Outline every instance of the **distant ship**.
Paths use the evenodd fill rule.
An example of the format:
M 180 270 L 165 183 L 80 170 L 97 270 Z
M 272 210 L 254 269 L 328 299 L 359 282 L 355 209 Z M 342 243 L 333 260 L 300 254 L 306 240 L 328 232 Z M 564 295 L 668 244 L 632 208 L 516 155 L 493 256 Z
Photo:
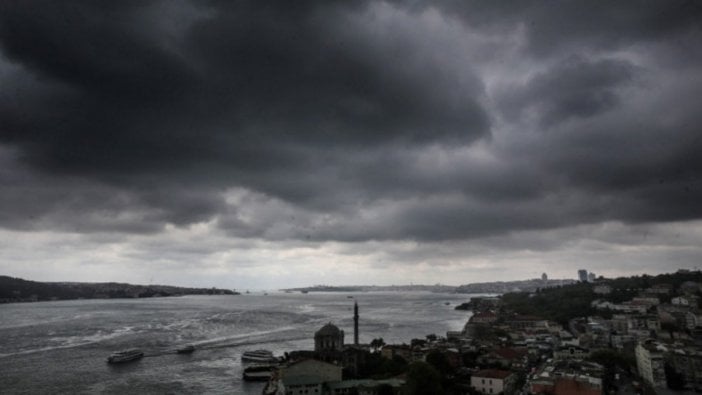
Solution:
M 176 352 L 179 354 L 189 354 L 195 351 L 195 347 L 193 345 L 189 344 L 177 349 Z
M 256 350 L 254 351 L 247 351 L 242 354 L 241 358 L 242 362 L 251 362 L 264 363 L 277 362 L 278 360 L 271 351 L 265 350 Z
M 145 355 L 141 350 L 137 349 L 124 350 L 126 351 L 115 352 L 107 358 L 107 362 L 112 364 L 132 361 L 140 359 Z

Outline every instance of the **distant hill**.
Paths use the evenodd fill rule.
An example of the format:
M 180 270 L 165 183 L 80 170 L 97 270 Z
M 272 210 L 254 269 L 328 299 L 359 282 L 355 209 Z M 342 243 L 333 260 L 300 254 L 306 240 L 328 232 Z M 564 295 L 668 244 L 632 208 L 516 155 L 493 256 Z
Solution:
M 90 283 L 68 282 L 37 282 L 6 276 L 0 276 L 0 303 L 79 299 L 123 298 L 165 297 L 170 296 L 216 294 L 221 295 L 225 294 L 232 295 L 237 293 L 231 290 L 211 288 L 190 288 L 161 285 L 135 285 L 123 283 Z
M 292 292 L 361 292 L 396 291 L 400 292 L 415 291 L 438 292 L 451 293 L 455 292 L 456 287 L 444 285 L 394 285 L 386 286 L 364 285 L 340 286 L 316 285 L 315 286 L 284 289 L 281 291 Z
M 524 292 L 505 293 L 502 297 L 503 307 L 520 314 L 540 316 L 566 325 L 570 319 L 596 314 L 607 315 L 605 311 L 596 311 L 590 306 L 595 299 L 600 299 L 615 303 L 621 303 L 641 294 L 652 294 L 662 302 L 670 302 L 671 297 L 683 293 L 692 293 L 698 296 L 702 296 L 700 289 L 702 282 L 702 272 L 698 271 L 680 270 L 674 273 L 661 274 L 653 276 L 644 274 L 639 276 L 622 277 L 611 279 L 600 279 L 593 283 L 587 282 L 583 283 L 579 282 L 559 287 L 543 288 L 534 293 Z M 599 294 L 595 292 L 595 286 L 608 286 L 609 290 L 607 294 Z M 669 290 L 662 294 L 655 290 L 662 287 Z
M 539 288 L 554 287 L 575 283 L 575 280 L 566 279 L 562 280 L 551 280 L 531 279 L 529 280 L 506 281 L 474 283 L 457 286 L 451 286 L 438 284 L 432 285 L 392 285 L 388 286 L 366 285 L 338 286 L 318 285 L 309 287 L 293 288 L 285 289 L 282 291 L 291 292 L 361 292 L 384 291 L 399 291 L 403 292 L 412 291 L 419 291 L 449 293 L 496 293 L 517 292 L 521 291 L 532 292 Z
M 458 293 L 496 293 L 519 292 L 532 292 L 542 288 L 556 287 L 575 283 L 575 280 L 567 279 L 541 280 L 543 279 L 532 279 L 528 280 L 508 281 L 493 282 L 474 283 L 457 286 L 455 292 Z

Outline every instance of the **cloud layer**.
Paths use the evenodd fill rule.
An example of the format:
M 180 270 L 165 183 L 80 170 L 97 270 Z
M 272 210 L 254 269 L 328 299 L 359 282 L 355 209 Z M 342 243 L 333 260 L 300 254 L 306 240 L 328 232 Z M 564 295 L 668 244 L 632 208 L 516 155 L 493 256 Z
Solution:
M 469 256 L 465 245 L 512 251 L 523 249 L 522 242 L 495 242 L 526 234 L 541 235 L 539 245 L 554 251 L 588 235 L 584 229 L 615 223 L 630 227 L 691 223 L 702 218 L 702 117 L 698 108 L 702 93 L 702 7 L 687 1 L 601 3 L 524 1 L 512 3 L 449 1 L 283 2 L 179 1 L 130 2 L 6 2 L 0 8 L 0 227 L 12 232 L 46 232 L 156 237 L 175 227 L 185 230 L 204 224 L 227 239 L 314 245 L 308 243 L 448 243 Z M 413 261 L 398 254 L 395 261 Z

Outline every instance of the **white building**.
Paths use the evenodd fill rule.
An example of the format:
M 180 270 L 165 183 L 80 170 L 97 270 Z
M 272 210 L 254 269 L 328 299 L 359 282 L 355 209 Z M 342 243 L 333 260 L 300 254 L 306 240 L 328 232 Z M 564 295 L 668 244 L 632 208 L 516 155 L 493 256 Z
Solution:
M 277 387 L 277 394 L 292 395 L 299 395 L 322 394 L 323 388 L 323 384 L 327 382 L 337 382 L 342 380 L 342 367 L 333 364 L 311 359 L 306 359 L 291 364 L 280 370 L 280 374 Z
M 593 287 L 593 293 L 603 295 L 610 294 L 612 290 L 611 286 L 605 284 L 601 284 Z
M 650 339 L 643 342 L 639 342 L 635 350 L 636 361 L 639 374 L 645 381 L 655 388 L 665 388 L 667 384 L 664 368 L 664 355 L 666 348 L 660 344 Z
M 492 394 L 509 393 L 511 390 L 515 377 L 511 372 L 504 370 L 492 369 L 480 370 L 471 376 L 471 387 L 483 394 Z
M 553 355 L 555 360 L 581 360 L 589 356 L 590 354 L 589 350 L 585 348 L 577 346 L 572 345 L 560 347 L 553 351 Z

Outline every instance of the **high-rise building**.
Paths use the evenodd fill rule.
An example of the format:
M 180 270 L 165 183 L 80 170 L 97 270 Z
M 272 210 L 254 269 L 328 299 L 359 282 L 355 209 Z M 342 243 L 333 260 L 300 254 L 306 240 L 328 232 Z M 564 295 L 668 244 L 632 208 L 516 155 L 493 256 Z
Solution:
M 542 278 L 542 281 L 546 282 L 548 279 L 548 277 L 546 273 L 542 273 L 541 280 Z
M 589 282 L 594 282 L 596 279 L 596 274 L 593 272 L 589 272 L 587 277 Z
M 639 375 L 649 384 L 655 388 L 665 388 L 667 384 L 664 368 L 664 353 L 667 349 L 654 341 L 650 339 L 638 344 L 635 349 L 635 354 Z
M 579 269 L 581 270 L 578 270 L 578 277 L 579 281 L 583 282 L 587 282 L 588 278 L 588 274 L 587 270 L 583 269 Z

